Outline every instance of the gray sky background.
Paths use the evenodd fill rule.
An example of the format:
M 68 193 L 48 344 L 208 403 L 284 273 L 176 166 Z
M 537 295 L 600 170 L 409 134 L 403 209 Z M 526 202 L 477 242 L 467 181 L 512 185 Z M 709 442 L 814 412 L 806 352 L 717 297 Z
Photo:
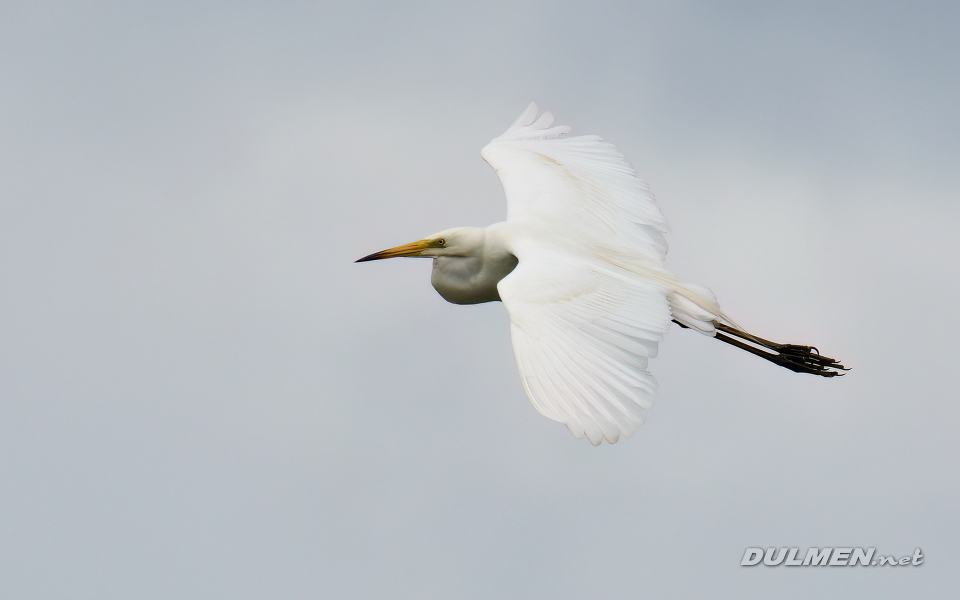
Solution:
M 260 3 L 6 3 L 0 23 L 0 596 L 6 598 L 447 598 L 940 597 L 960 589 L 957 350 L 960 327 L 960 167 L 960 6 L 955 2 L 738 2 L 351 2 Z M 535 412 L 522 391 L 511 354 L 507 318 L 499 304 L 465 308 L 445 304 L 430 287 L 427 260 L 352 264 L 360 256 L 452 226 L 488 225 L 506 214 L 499 181 L 478 155 L 533 99 L 579 133 L 596 133 L 617 144 L 652 186 L 673 229 L 668 265 L 680 278 L 712 287 L 726 311 L 751 331 L 776 340 L 814 344 L 855 369 L 838 381 L 793 374 L 689 331 L 672 330 L 651 366 L 662 387 L 648 422 L 633 438 L 595 448 Z M 926 554 L 922 568 L 741 568 L 747 546 L 874 546 L 883 555 Z

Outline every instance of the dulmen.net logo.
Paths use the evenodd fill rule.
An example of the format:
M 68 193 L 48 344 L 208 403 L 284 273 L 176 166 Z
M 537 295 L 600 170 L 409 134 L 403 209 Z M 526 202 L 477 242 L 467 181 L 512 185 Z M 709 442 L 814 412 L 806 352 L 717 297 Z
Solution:
M 919 548 L 914 551 L 913 555 L 900 557 L 876 555 L 875 548 L 829 547 L 807 549 L 805 554 L 800 553 L 799 548 L 762 548 L 748 547 L 741 561 L 741 566 L 753 566 L 761 564 L 768 566 L 894 566 L 922 565 L 924 557 Z

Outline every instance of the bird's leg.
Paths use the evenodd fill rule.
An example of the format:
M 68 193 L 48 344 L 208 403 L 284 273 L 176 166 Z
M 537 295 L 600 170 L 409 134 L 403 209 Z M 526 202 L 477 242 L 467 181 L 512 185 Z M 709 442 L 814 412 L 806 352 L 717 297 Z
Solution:
M 713 321 L 717 331 L 714 337 L 719 340 L 753 354 L 780 366 L 796 372 L 813 374 L 825 377 L 831 377 L 843 375 L 842 371 L 850 370 L 836 360 L 822 355 L 816 347 L 791 344 L 780 344 L 763 339 L 720 322 Z M 689 328 L 675 320 L 673 321 L 684 328 Z

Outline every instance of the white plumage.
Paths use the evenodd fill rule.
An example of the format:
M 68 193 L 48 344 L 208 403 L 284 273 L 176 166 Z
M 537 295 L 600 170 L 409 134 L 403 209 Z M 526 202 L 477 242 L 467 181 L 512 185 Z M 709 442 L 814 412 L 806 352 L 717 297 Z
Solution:
M 564 423 L 575 436 L 597 445 L 604 439 L 611 443 L 635 431 L 652 405 L 657 383 L 647 368 L 672 320 L 792 369 L 831 377 L 823 368 L 842 368 L 836 361 L 813 355 L 813 348 L 769 343 L 733 327 L 733 322 L 722 313 L 712 293 L 701 286 L 680 283 L 662 267 L 666 251 L 667 224 L 648 187 L 614 146 L 597 136 L 566 136 L 570 127 L 554 125 L 549 111 L 537 116 L 537 106 L 532 103 L 502 136 L 491 141 L 480 153 L 501 179 L 507 199 L 507 221 L 484 228 L 450 229 L 409 244 L 363 257 L 360 261 L 403 256 L 434 257 L 432 284 L 445 299 L 462 305 L 502 299 L 510 319 L 512 342 L 523 386 L 536 409 L 546 417 Z M 737 338 L 718 333 L 717 327 Z
M 672 319 L 668 296 L 675 291 L 672 277 L 661 268 L 666 252 L 667 224 L 649 189 L 614 146 L 598 136 L 564 137 L 569 127 L 551 127 L 554 118 L 548 111 L 536 119 L 537 107 L 533 103 L 509 129 L 483 149 L 480 155 L 496 170 L 506 193 L 509 223 L 523 226 L 511 228 L 510 246 L 520 265 L 497 285 L 511 321 L 512 340 L 521 378 L 533 405 L 547 417 L 564 423 L 577 438 L 585 436 L 594 444 L 617 441 L 620 434 L 631 435 L 644 420 L 646 410 L 652 406 L 657 382 L 646 369 Z

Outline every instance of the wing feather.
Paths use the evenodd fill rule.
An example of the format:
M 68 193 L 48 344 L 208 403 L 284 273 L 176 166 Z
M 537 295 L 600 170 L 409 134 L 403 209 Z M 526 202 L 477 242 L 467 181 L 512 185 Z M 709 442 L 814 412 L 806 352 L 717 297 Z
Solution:
M 511 320 L 511 335 L 519 371 L 528 395 L 536 408 L 547 417 L 564 423 L 577 438 L 585 436 L 596 446 L 604 439 L 613 444 L 621 435 L 630 436 L 645 419 L 645 411 L 652 406 L 657 383 L 647 370 L 647 361 L 668 328 L 671 319 L 669 304 L 663 290 L 656 284 L 600 264 L 543 248 L 532 247 L 521 253 L 518 267 L 498 284 L 500 294 Z
M 565 137 L 571 128 L 554 125 L 551 113 L 538 114 L 536 105 L 532 103 L 505 133 L 483 148 L 482 157 L 494 168 L 503 184 L 508 203 L 507 242 L 520 264 L 497 285 L 511 320 L 511 336 L 523 386 L 537 410 L 551 419 L 564 423 L 577 438 L 587 437 L 595 446 L 605 439 L 611 444 L 635 431 L 652 405 L 657 383 L 646 369 L 672 319 L 662 263 L 666 253 L 666 222 L 649 189 L 615 147 L 596 136 Z
M 552 125 L 554 117 L 547 111 L 536 120 L 537 106 L 532 103 L 521 116 L 504 134 L 490 142 L 481 152 L 482 157 L 495 169 L 504 187 L 508 204 L 508 220 L 525 218 L 556 227 L 566 223 L 578 223 L 578 230 L 571 236 L 582 245 L 603 251 L 622 262 L 662 265 L 667 249 L 664 234 L 668 232 L 668 226 L 649 188 L 615 146 L 594 135 L 566 137 L 570 127 Z

